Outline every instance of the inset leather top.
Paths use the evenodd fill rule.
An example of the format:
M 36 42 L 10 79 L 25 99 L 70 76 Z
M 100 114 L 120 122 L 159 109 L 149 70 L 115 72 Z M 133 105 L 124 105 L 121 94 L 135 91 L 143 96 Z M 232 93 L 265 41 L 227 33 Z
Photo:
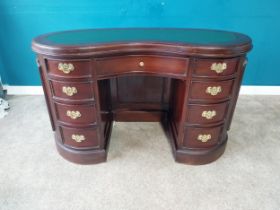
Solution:
M 234 56 L 248 52 L 252 47 L 252 42 L 250 38 L 243 34 L 232 32 L 214 30 L 196 29 L 161 28 L 130 28 L 126 29 L 94 29 L 84 30 L 66 31 L 53 33 L 42 35 L 34 39 L 31 46 L 36 53 L 55 56 L 59 53 L 59 55 L 72 56 L 78 57 L 88 55 L 94 55 L 113 54 L 122 52 L 129 53 L 133 50 L 134 53 L 165 52 L 182 55 L 191 55 L 208 56 L 218 57 L 216 56 L 227 57 Z

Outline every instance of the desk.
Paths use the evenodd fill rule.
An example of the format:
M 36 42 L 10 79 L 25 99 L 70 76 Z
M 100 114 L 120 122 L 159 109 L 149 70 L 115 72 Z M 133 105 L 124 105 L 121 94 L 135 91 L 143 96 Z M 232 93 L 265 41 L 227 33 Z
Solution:
M 174 157 L 177 162 L 189 164 L 204 164 L 212 162 L 221 156 L 225 149 L 227 141 L 227 131 L 229 130 L 239 91 L 244 70 L 247 62 L 246 54 L 252 47 L 251 39 L 245 35 L 237 33 L 211 30 L 189 29 L 136 29 L 100 29 L 69 31 L 53 33 L 40 36 L 33 40 L 32 47 L 37 54 L 37 62 L 40 72 L 52 128 L 55 133 L 55 140 L 58 151 L 66 160 L 81 164 L 92 164 L 106 161 L 113 121 L 157 121 L 161 122 L 170 142 Z

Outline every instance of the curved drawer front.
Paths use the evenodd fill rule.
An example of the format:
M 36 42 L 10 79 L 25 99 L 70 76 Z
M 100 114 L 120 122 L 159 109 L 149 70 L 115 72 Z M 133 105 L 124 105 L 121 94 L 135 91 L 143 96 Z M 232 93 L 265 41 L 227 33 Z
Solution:
M 167 74 L 176 76 L 182 76 L 186 75 L 187 68 L 189 59 L 185 58 L 179 58 L 163 56 L 121 56 L 117 57 L 104 58 L 97 60 L 97 72 L 100 77 L 104 77 L 112 75 L 116 75 L 142 72 L 143 73 L 147 73 L 163 75 Z
M 47 65 L 48 73 L 51 75 L 60 77 L 71 78 L 79 78 L 90 77 L 91 73 L 90 69 L 90 61 L 88 60 L 47 60 Z
M 91 124 L 96 123 L 96 109 L 94 105 L 64 105 L 66 104 L 55 103 L 56 110 L 57 114 L 57 118 L 58 120 L 66 123 L 77 124 Z
M 94 94 L 92 84 L 91 82 L 66 82 L 50 81 L 51 87 L 52 85 L 53 96 L 59 99 L 76 100 L 94 100 Z
M 194 59 L 194 64 L 193 62 L 194 67 L 193 74 L 196 76 L 211 76 L 215 77 L 220 76 L 224 76 L 233 75 L 237 70 L 237 68 L 238 58 L 234 58 L 232 59 Z
M 225 99 L 229 98 L 231 94 L 234 81 L 235 80 L 226 80 L 228 81 L 212 82 L 204 82 L 200 81 L 192 82 L 191 87 L 190 86 L 191 90 L 190 98 L 193 99 L 197 99 L 201 100 L 206 99 Z
M 217 127 L 205 128 L 190 127 L 186 127 L 185 130 L 185 135 L 183 141 L 183 146 L 189 148 L 205 148 L 210 147 L 216 145 L 219 141 L 220 136 L 222 131 L 222 127 L 220 126 Z
M 198 124 L 212 123 L 216 123 L 224 120 L 226 116 L 228 106 L 228 102 L 224 102 L 226 103 L 212 104 L 213 105 L 196 104 L 192 104 L 188 105 L 187 119 L 185 120 L 189 123 Z
M 96 128 L 82 129 L 70 128 L 64 127 L 60 127 L 60 130 L 63 143 L 64 144 L 71 147 L 78 148 L 95 148 L 99 147 L 99 143 L 98 139 L 97 130 Z

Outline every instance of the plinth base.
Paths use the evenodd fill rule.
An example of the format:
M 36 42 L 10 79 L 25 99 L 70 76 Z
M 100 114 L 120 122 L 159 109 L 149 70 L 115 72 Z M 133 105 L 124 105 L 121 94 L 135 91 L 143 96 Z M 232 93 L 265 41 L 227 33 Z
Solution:
M 224 153 L 226 146 L 227 142 L 227 138 L 220 144 L 219 144 L 212 148 L 208 149 L 183 149 L 183 150 L 172 148 L 173 150 L 173 154 L 176 162 L 181 163 L 193 165 L 201 165 L 210 163 L 216 160 Z
M 106 162 L 107 156 L 107 151 L 105 150 L 77 150 L 69 148 L 59 143 L 57 139 L 56 141 L 56 147 L 60 155 L 67 160 L 74 163 L 81 164 L 95 164 L 103 162 Z
M 172 122 L 165 122 L 162 124 L 165 130 L 171 146 L 174 158 L 176 162 L 185 164 L 194 165 L 201 165 L 210 163 L 218 159 L 224 152 L 226 147 L 228 137 L 226 134 L 225 138 L 220 143 L 213 147 L 209 148 L 195 149 L 191 149 L 185 148 L 181 149 L 177 148 L 175 141 L 176 142 L 177 142 L 175 133 L 173 129 Z

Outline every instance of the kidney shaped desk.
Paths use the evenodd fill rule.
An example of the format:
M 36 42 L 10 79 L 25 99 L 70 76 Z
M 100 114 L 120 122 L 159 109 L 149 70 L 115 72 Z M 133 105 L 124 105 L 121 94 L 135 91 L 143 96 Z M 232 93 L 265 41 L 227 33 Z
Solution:
M 188 29 L 141 29 L 99 29 L 68 31 L 46 34 L 33 39 L 32 48 L 37 54 L 37 61 L 40 73 L 52 127 L 55 132 L 56 145 L 59 152 L 63 157 L 70 161 L 81 164 L 92 164 L 106 161 L 113 121 L 160 121 L 168 137 L 176 162 L 191 164 L 204 164 L 212 162 L 222 155 L 225 149 L 227 141 L 227 131 L 229 130 L 239 91 L 246 62 L 246 54 L 252 47 L 251 40 L 248 36 L 238 33 L 210 30 Z

